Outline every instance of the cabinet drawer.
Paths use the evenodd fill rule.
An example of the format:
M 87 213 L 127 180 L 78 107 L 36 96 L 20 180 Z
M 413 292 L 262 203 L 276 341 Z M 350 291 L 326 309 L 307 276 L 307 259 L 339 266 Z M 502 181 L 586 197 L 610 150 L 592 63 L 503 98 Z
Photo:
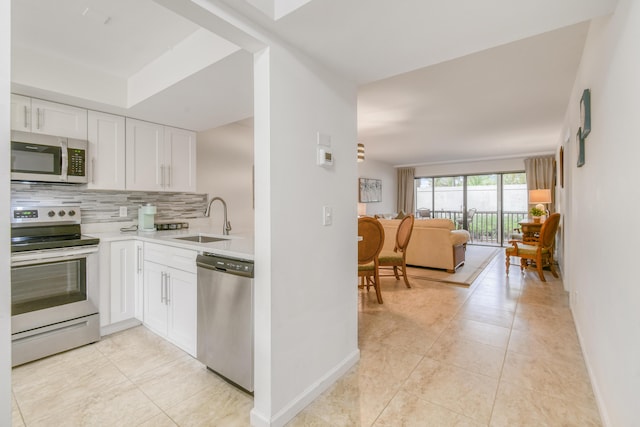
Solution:
M 144 253 L 144 258 L 145 260 L 188 272 L 196 273 L 197 269 L 196 264 L 197 251 L 164 245 L 145 242 Z

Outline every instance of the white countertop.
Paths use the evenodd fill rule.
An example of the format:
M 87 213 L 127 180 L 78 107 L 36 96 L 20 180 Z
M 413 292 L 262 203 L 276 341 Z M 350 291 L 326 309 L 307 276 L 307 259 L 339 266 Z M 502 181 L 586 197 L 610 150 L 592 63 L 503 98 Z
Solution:
M 136 231 L 128 232 L 115 231 L 103 232 L 90 232 L 82 234 L 98 238 L 102 241 L 106 242 L 128 240 L 137 240 L 148 242 L 168 245 L 181 248 L 195 250 L 201 253 L 206 252 L 218 255 L 253 261 L 254 259 L 254 241 L 253 236 L 231 234 L 227 236 L 210 232 L 209 230 L 195 228 L 191 229 L 170 230 L 147 232 Z M 199 243 L 175 239 L 178 237 L 190 236 L 199 234 L 214 237 L 224 238 L 229 240 L 207 243 Z

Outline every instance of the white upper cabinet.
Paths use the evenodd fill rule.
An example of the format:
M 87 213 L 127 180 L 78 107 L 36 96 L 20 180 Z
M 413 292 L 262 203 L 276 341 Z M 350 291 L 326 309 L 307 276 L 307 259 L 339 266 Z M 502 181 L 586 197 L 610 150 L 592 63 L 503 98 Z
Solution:
M 196 136 L 195 132 L 169 127 L 165 127 L 164 133 L 165 145 L 165 172 L 167 176 L 165 189 L 172 191 L 187 192 L 196 192 Z
M 112 190 L 190 192 L 196 192 L 196 133 L 191 131 L 105 113 L 98 112 L 14 94 L 11 94 L 11 130 L 38 133 L 85 140 L 89 141 L 87 165 L 89 181 L 87 185 L 87 189 Z
M 16 130 L 44 134 L 87 140 L 87 110 L 80 108 L 32 98 L 11 94 L 11 124 L 12 130 Z
M 19 95 L 11 94 L 11 130 L 30 132 L 31 130 L 31 98 Z
M 88 134 L 89 148 L 88 175 L 89 181 L 87 187 L 89 189 L 125 190 L 125 117 L 92 111 L 88 111 Z
M 164 131 L 163 126 L 147 122 L 126 118 L 126 187 L 128 190 L 149 191 L 160 191 L 164 189 L 162 177 L 164 156 Z
M 126 186 L 127 190 L 150 191 L 195 191 L 196 136 L 194 132 L 164 126 L 152 123 L 126 118 L 126 125 Z
M 70 106 L 36 99 L 32 99 L 31 105 L 32 111 L 32 132 L 62 136 L 85 140 L 87 139 L 87 110 Z

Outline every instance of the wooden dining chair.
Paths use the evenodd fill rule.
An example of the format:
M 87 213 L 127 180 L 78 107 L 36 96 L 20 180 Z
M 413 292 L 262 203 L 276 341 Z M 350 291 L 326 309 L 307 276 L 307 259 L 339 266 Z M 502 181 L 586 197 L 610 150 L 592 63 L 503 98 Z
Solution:
M 538 242 L 530 242 L 525 244 L 521 241 L 513 240 L 509 242 L 512 246 L 505 249 L 506 260 L 505 262 L 507 275 L 509 274 L 510 260 L 510 256 L 515 256 L 520 257 L 520 261 L 521 271 L 524 272 L 524 268 L 533 261 L 535 262 L 537 271 L 541 281 L 546 282 L 543 272 L 543 267 L 548 265 L 553 276 L 557 278 L 559 277 L 555 270 L 553 263 L 553 252 L 555 241 L 555 236 L 559 225 L 560 217 L 560 213 L 553 213 L 541 226 Z
M 410 240 L 415 219 L 413 215 L 407 215 L 400 223 L 396 231 L 395 246 L 393 250 L 382 250 L 378 257 L 380 269 L 385 270 L 392 269 L 396 280 L 400 280 L 399 267 L 401 270 L 401 275 L 402 275 L 407 288 L 411 288 L 407 275 L 406 262 L 406 250 Z
M 377 219 L 369 217 L 363 217 L 358 219 L 358 235 L 361 239 L 358 243 L 358 275 L 362 281 L 362 286 L 368 290 L 372 285 L 375 289 L 378 303 L 383 303 L 380 287 L 379 266 L 378 257 L 382 249 L 384 242 L 384 230 L 382 225 Z

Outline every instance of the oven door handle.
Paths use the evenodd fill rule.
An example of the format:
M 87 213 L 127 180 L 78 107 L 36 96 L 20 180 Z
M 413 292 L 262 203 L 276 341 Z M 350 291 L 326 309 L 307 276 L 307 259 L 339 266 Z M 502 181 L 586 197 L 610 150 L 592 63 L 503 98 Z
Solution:
M 47 262 L 53 262 L 69 260 L 75 258 L 84 258 L 91 254 L 98 253 L 98 246 L 92 246 L 94 245 L 79 248 L 61 249 L 57 249 L 38 251 L 28 251 L 11 254 L 11 266 L 17 266 Z

